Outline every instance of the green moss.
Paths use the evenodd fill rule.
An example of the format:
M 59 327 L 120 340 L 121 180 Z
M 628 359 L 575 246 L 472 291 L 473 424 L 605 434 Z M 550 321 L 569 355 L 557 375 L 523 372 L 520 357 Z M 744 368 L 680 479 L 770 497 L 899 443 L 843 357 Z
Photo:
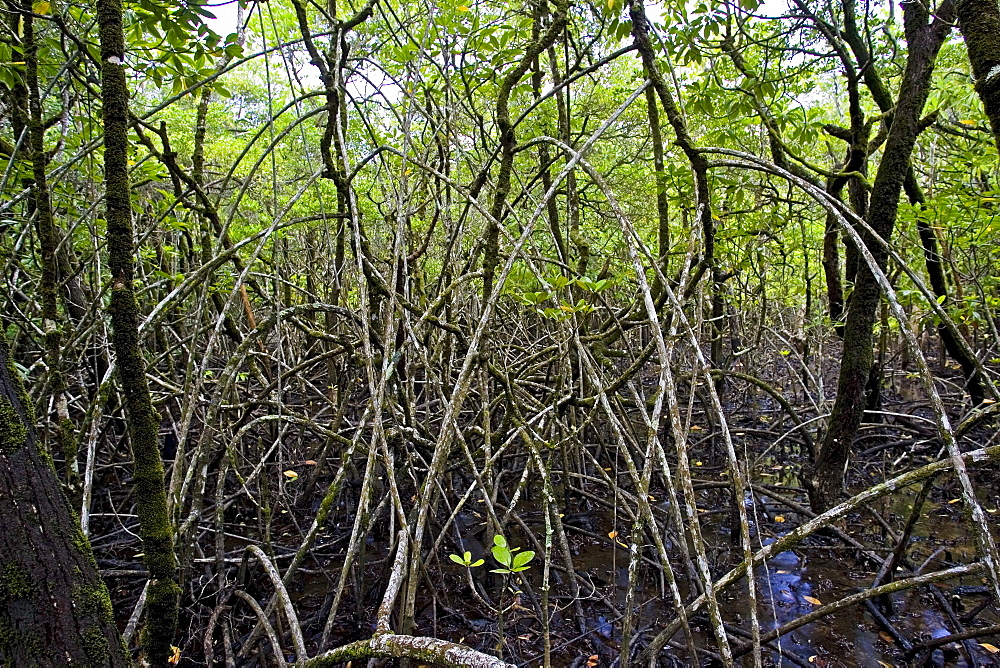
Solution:
M 0 602 L 6 602 L 21 599 L 29 599 L 35 591 L 28 573 L 18 563 L 9 562 L 0 567 Z
M 73 587 L 72 598 L 75 605 L 87 615 L 93 615 L 104 621 L 111 621 L 113 617 L 113 610 L 109 594 L 103 583 L 99 583 L 91 586 L 83 585 Z
M 75 461 L 79 453 L 79 440 L 75 432 L 75 425 L 73 421 L 67 418 L 59 422 L 60 438 L 62 444 L 63 454 L 66 462 L 71 462 Z
M 106 665 L 110 657 L 110 650 L 107 638 L 101 630 L 102 625 L 109 626 L 113 624 L 113 610 L 109 593 L 102 581 L 94 585 L 83 585 L 73 587 L 72 598 L 74 604 L 89 621 L 88 625 L 82 630 L 83 640 L 83 647 L 91 665 Z M 87 549 L 89 554 L 89 545 Z
M 150 580 L 150 584 L 147 594 L 145 620 L 140 639 L 143 650 L 148 656 L 170 656 L 170 645 L 175 631 L 179 605 L 180 589 L 179 585 L 171 580 Z
M 74 512 L 73 516 L 74 524 L 74 530 L 70 538 L 71 545 L 78 554 L 89 562 L 96 572 L 97 566 L 89 541 L 80 528 L 78 519 Z
M 8 362 L 7 369 L 17 394 L 17 398 L 26 415 L 34 415 L 34 406 L 22 383 L 20 374 L 14 365 L 13 358 L 8 347 L 6 345 L 6 341 L 2 341 L 0 344 L 4 346 Z
M 46 449 L 40 441 L 36 441 L 36 449 L 41 460 L 53 473 L 56 473 L 55 461 L 54 460 L 51 453 Z
M 35 634 L 18 630 L 4 620 L 0 618 L 0 654 L 7 656 L 15 655 L 22 656 L 28 655 L 42 658 L 47 657 L 46 648 L 40 637 Z
M 101 631 L 96 625 L 91 625 L 83 630 L 83 648 L 87 656 L 89 663 L 94 666 L 106 665 L 109 663 L 110 655 L 109 647 L 107 639 Z
M 10 455 L 21 449 L 27 441 L 27 429 L 11 402 L 5 398 L 0 398 L 0 454 Z

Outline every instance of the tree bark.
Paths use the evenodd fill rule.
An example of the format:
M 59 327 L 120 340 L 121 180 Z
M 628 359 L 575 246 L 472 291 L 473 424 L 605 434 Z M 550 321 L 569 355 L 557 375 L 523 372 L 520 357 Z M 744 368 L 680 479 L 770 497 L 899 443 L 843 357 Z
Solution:
M 958 0 L 955 5 L 959 28 L 967 45 L 968 54 L 975 80 L 975 87 L 981 99 L 991 126 L 998 149 L 1000 151 L 1000 6 L 996 0 Z
M 146 379 L 146 365 L 140 349 L 138 332 L 139 314 L 134 286 L 135 258 L 128 172 L 128 94 L 124 68 L 125 50 L 122 0 L 97 0 L 101 61 L 102 111 L 105 131 L 104 156 L 107 240 L 112 284 L 110 310 L 113 333 L 112 342 L 123 393 L 134 464 L 137 511 L 145 561 L 150 577 L 144 627 L 140 638 L 145 661 L 154 666 L 166 666 L 177 622 L 180 592 L 172 526 L 168 513 L 163 468 L 157 441 L 158 421 L 154 412 Z
M 0 571 L 0 664 L 16 666 L 43 665 L 129 666 L 115 623 L 108 591 L 100 578 L 91 548 L 62 492 L 51 461 L 39 448 L 31 418 L 33 411 L 12 363 L 6 342 L 0 338 L 0 509 L 0 554 L 4 555 Z
M 865 409 L 869 376 L 874 363 L 873 330 L 881 298 L 880 290 L 871 268 L 862 262 L 859 267 L 854 290 L 849 300 L 844 339 L 844 348 L 835 403 L 829 419 L 827 433 L 806 483 L 814 512 L 820 513 L 833 506 L 843 489 L 851 447 Z M 928 10 L 917 3 L 904 3 L 904 24 L 908 47 L 907 63 L 901 83 L 899 97 L 873 187 L 867 221 L 884 241 L 890 241 L 897 217 L 899 200 L 909 165 L 909 160 L 920 129 L 919 119 L 929 92 L 931 76 L 938 51 L 950 29 L 951 2 L 946 0 L 938 8 L 935 19 L 931 22 Z M 863 237 L 881 269 L 887 265 L 887 251 L 876 245 L 866 233 Z

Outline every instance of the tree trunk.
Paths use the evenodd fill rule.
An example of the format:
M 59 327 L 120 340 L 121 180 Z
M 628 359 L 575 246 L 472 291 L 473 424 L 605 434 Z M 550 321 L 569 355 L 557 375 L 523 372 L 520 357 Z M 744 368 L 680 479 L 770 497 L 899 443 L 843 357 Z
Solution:
M 976 51 L 981 71 L 992 71 L 985 65 L 992 63 L 991 67 L 1000 64 L 1000 14 L 994 0 L 975 3 L 967 3 L 964 8 L 954 7 L 956 12 L 964 11 L 970 14 L 968 24 L 974 27 L 978 47 Z M 892 99 L 876 68 L 868 65 L 873 60 L 855 22 L 855 0 L 844 0 L 845 31 L 844 36 L 864 71 L 863 77 L 871 95 L 882 113 L 889 114 L 893 109 Z M 985 380 L 978 374 L 976 363 L 968 346 L 963 344 L 960 332 L 943 323 L 938 328 L 939 335 L 946 350 L 961 365 L 966 381 L 966 385 L 974 404 L 980 403 L 985 394 Z M 942 267 L 938 257 L 937 240 L 922 218 L 918 217 L 918 231 L 923 248 L 927 271 L 936 296 L 944 299 L 941 306 L 946 306 L 949 299 Z M 904 186 L 911 204 L 923 207 L 925 199 L 911 165 L 905 177 Z M 851 183 L 851 200 L 856 213 L 865 219 L 867 215 L 867 195 L 855 178 Z M 847 240 L 847 278 L 853 281 L 857 270 L 858 250 Z M 993 42 L 992 60 L 982 55 L 990 52 L 986 45 Z M 1000 78 L 994 84 L 994 90 L 1000 89 Z M 1000 105 L 1000 96 L 994 98 Z M 993 19 L 989 18 L 991 6 Z M 970 46 L 970 59 L 973 50 Z
M 822 261 L 827 291 L 829 317 L 834 324 L 835 331 L 838 336 L 843 337 L 844 329 L 840 322 L 844 312 L 844 295 L 838 243 L 839 239 L 839 229 L 835 220 L 831 214 L 826 217 L 822 254 Z
M 829 420 L 827 433 L 807 482 L 812 507 L 818 514 L 833 506 L 843 489 L 851 447 L 865 409 L 869 376 L 874 363 L 873 332 L 881 295 L 874 274 L 867 264 L 860 263 L 855 288 L 849 300 L 844 339 L 844 347 L 835 403 Z M 909 166 L 909 160 L 919 132 L 919 119 L 928 95 L 931 76 L 937 53 L 950 29 L 946 22 L 951 16 L 950 0 L 946 0 L 938 8 L 935 19 L 930 23 L 927 8 L 915 3 L 904 4 L 904 24 L 909 49 L 906 67 L 901 83 L 899 97 L 873 187 L 867 220 L 876 233 L 887 242 L 891 239 L 897 216 L 899 199 Z M 878 247 L 866 233 L 863 237 L 881 269 L 886 266 L 887 251 Z
M 76 441 L 74 426 L 69 417 L 66 380 L 64 375 L 61 351 L 62 341 L 62 323 L 58 311 L 58 294 L 59 272 L 56 259 L 57 235 L 46 172 L 47 162 L 44 143 L 45 132 L 38 76 L 37 42 L 34 33 L 32 0 L 23 0 L 21 10 L 25 49 L 24 54 L 29 107 L 28 121 L 29 137 L 29 153 L 32 164 L 32 182 L 34 211 L 39 239 L 41 278 L 39 288 L 49 381 L 49 392 L 56 410 L 55 419 L 50 421 L 57 449 L 64 457 L 68 482 L 75 482 L 76 460 Z
M 168 513 L 163 468 L 157 441 L 158 422 L 152 406 L 145 374 L 146 365 L 140 349 L 138 332 L 139 316 L 134 286 L 135 259 L 128 173 L 128 94 L 124 69 L 125 49 L 121 0 L 97 0 L 101 59 L 102 110 L 105 133 L 104 168 L 105 172 L 107 241 L 112 284 L 110 310 L 113 333 L 112 342 L 123 393 L 134 464 L 137 510 L 145 562 L 150 576 L 145 619 L 141 640 L 145 660 L 152 666 L 166 666 L 177 622 L 180 592 L 172 526 Z
M 130 665 L 114 622 L 111 603 L 90 548 L 62 492 L 50 459 L 38 447 L 32 421 L 33 411 L 11 361 L 6 342 L 0 339 L 0 509 L 0 554 L 4 555 L 0 572 L 0 664 L 16 666 L 53 665 L 126 666 Z
M 546 211 L 557 259 L 564 265 L 559 272 L 567 276 L 569 258 L 565 242 L 561 231 L 557 200 L 554 196 L 546 204 Z M 552 179 L 550 167 L 553 162 L 550 158 L 549 147 L 545 144 L 540 144 L 538 151 L 539 166 L 543 192 L 548 192 L 552 184 Z M 531 78 L 533 95 L 536 100 L 541 99 L 544 76 L 542 65 L 541 54 L 532 62 L 532 74 Z M 532 40 L 537 41 L 541 35 L 541 23 L 548 11 L 545 2 L 538 2 L 535 8 L 535 15 L 532 28 Z M 563 109 L 560 105 L 560 117 Z
M 959 27 L 966 43 L 970 62 L 975 79 L 975 87 L 981 99 L 991 126 L 998 149 L 1000 151 L 1000 6 L 996 0 L 957 0 L 956 11 Z
M 649 123 L 654 162 L 654 173 L 656 186 L 657 218 L 658 262 L 661 274 L 666 277 L 669 270 L 670 235 L 669 222 L 669 206 L 667 198 L 667 184 L 665 172 L 664 148 L 656 91 L 651 87 L 647 87 L 645 93 L 647 108 L 647 115 Z M 658 276 L 654 280 L 653 288 L 654 298 L 658 298 L 664 291 Z
M 550 24 L 542 34 L 528 46 L 517 65 L 505 75 L 501 82 L 496 99 L 496 121 L 500 137 L 500 152 L 498 173 L 496 178 L 494 196 L 490 211 L 492 219 L 487 225 L 483 254 L 483 303 L 488 302 L 493 290 L 496 270 L 500 263 L 500 226 L 505 218 L 513 171 L 516 142 L 515 127 L 510 113 L 509 104 L 513 89 L 521 80 L 538 57 L 552 45 L 567 23 L 567 3 L 563 0 L 558 2 Z
M 943 308 L 949 308 L 953 303 L 950 296 L 936 232 L 927 221 L 924 211 L 925 199 L 911 168 L 904 184 L 911 202 L 920 208 L 916 222 L 930 284 L 934 294 Z M 974 406 L 980 404 L 986 396 L 986 380 L 979 374 L 974 354 L 968 346 L 962 344 L 960 332 L 955 327 L 941 322 L 937 328 L 939 336 L 946 351 L 961 367 L 971 401 Z

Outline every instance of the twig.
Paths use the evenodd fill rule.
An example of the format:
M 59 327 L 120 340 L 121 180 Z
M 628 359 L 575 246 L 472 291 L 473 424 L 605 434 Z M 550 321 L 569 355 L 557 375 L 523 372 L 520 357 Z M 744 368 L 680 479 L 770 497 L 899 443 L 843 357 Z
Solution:
M 134 608 L 122 636 L 125 645 L 129 646 L 134 635 L 143 611 L 149 586 L 148 578 Z

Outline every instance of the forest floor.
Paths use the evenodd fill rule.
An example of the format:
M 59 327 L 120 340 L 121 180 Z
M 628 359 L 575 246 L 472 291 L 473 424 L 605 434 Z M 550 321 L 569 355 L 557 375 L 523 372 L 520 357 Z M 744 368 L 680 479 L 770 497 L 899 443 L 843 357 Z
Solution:
M 518 577 L 490 573 L 492 536 L 480 500 L 456 504 L 470 483 L 459 465 L 449 471 L 436 512 L 436 549 L 427 559 L 417 607 L 415 633 L 463 643 L 523 666 L 541 665 L 543 628 L 539 616 L 543 568 L 538 558 Z M 839 667 L 924 665 L 945 666 L 1000 666 L 996 636 L 938 644 L 935 639 L 1000 622 L 996 605 L 979 574 L 907 590 L 872 603 L 848 607 L 798 628 L 764 647 L 763 665 Z M 579 589 L 575 595 L 559 559 L 552 560 L 549 628 L 552 666 L 607 666 L 620 660 L 621 624 L 628 588 L 632 514 L 608 489 L 611 482 L 628 483 L 620 455 L 597 435 L 591 449 L 593 466 L 557 479 L 556 496 Z M 756 569 L 756 612 L 762 634 L 873 585 L 882 562 L 896 547 L 921 485 L 915 485 L 846 516 L 833 531 L 815 534 Z M 786 422 L 785 410 L 765 393 L 734 384 L 724 394 L 729 429 L 750 465 L 753 486 L 744 500 L 755 550 L 774 541 L 811 517 L 800 475 L 809 458 L 807 443 Z M 851 494 L 944 456 L 929 407 L 913 391 L 906 373 L 887 373 L 880 412 L 869 414 L 856 443 L 848 479 Z M 319 472 L 313 494 L 284 490 L 288 498 L 264 499 L 264 508 L 247 504 L 235 479 L 228 481 L 223 571 L 248 594 L 265 601 L 270 591 L 266 579 L 240 571 L 245 545 L 260 544 L 280 570 L 287 564 L 314 516 L 330 473 Z M 715 579 L 741 561 L 739 526 L 717 428 L 693 400 L 689 455 L 702 537 Z M 327 529 L 288 588 L 311 653 L 318 647 L 352 531 L 363 460 L 332 511 Z M 899 572 L 911 575 L 971 563 L 977 558 L 957 484 L 950 476 L 936 478 L 909 539 L 902 548 Z M 329 627 L 328 647 L 370 637 L 393 558 L 394 521 L 384 502 L 375 509 L 337 613 Z M 134 520 L 112 512 L 128 502 L 109 494 L 94 517 L 94 548 L 124 627 L 144 581 Z M 684 600 L 693 599 L 700 584 L 674 530 L 663 533 L 672 562 L 662 565 L 651 548 L 637 572 L 635 608 L 638 650 L 676 617 L 663 569 L 672 568 Z M 182 615 L 185 663 L 202 666 L 211 650 L 203 640 L 216 625 L 219 611 L 217 536 L 207 524 L 190 553 L 195 555 L 186 576 L 189 598 Z M 498 459 L 494 494 L 511 516 L 506 538 L 512 546 L 541 549 L 546 533 L 540 484 L 532 481 L 514 501 L 510 498 L 526 465 L 526 454 Z M 746 647 L 752 603 L 745 580 L 718 595 L 733 648 Z M 225 643 L 238 665 L 273 665 L 267 650 L 250 649 L 241 657 L 238 650 L 253 629 L 257 617 L 246 607 L 226 617 Z M 1000 473 L 995 468 L 969 466 L 986 512 L 996 518 Z M 701 666 L 718 663 L 718 645 L 705 613 L 690 619 Z M 696 665 L 687 655 L 681 633 L 660 656 L 660 665 Z M 997 431 L 987 423 L 966 435 L 963 450 L 993 444 Z M 654 511 L 668 517 L 672 500 L 661 479 L 648 490 Z M 447 557 L 465 551 L 488 563 L 470 570 Z M 417 498 L 415 479 L 401 472 L 396 480 L 404 497 Z M 272 461 L 273 479 L 286 469 L 309 469 L 318 463 Z M 814 414 L 804 396 L 787 397 L 806 419 Z M 953 369 L 938 366 L 944 387 L 956 381 Z M 109 464 L 101 476 L 127 475 L 120 464 Z M 376 487 L 375 503 L 388 498 L 383 487 Z M 955 418 L 963 411 L 953 394 Z

